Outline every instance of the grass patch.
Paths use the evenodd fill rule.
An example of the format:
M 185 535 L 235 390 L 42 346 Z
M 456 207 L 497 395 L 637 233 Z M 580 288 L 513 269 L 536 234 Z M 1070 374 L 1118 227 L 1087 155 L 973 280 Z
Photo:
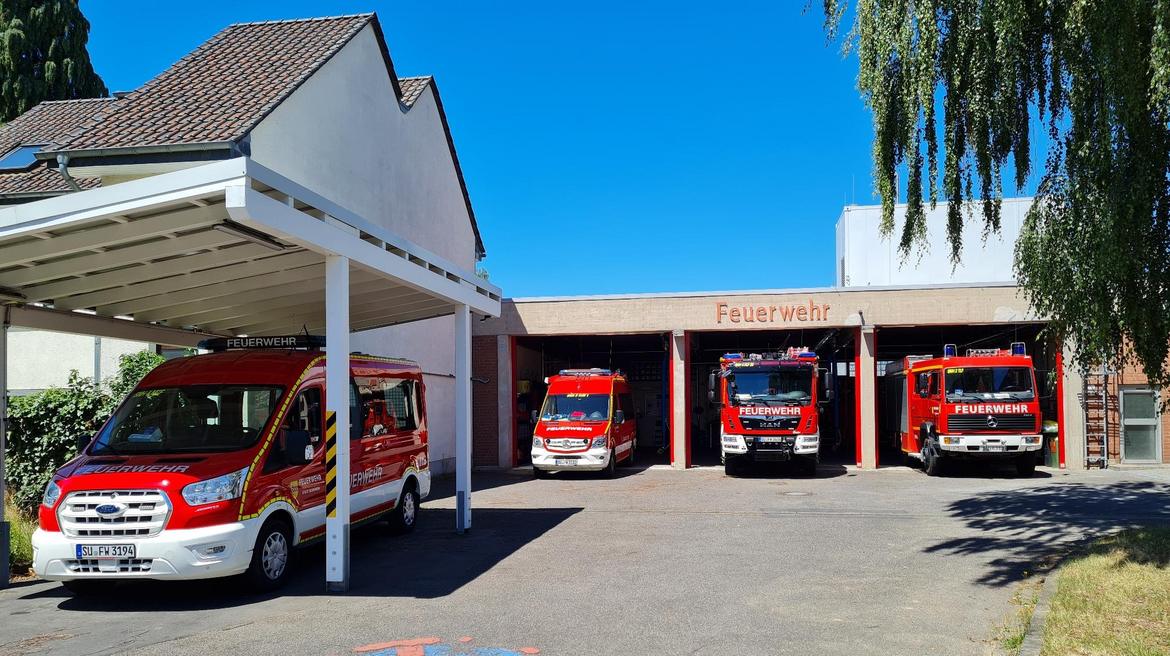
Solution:
M 1041 577 L 1033 576 L 1019 584 L 1011 600 L 1013 610 L 1003 624 L 996 632 L 996 640 L 1004 653 L 1010 656 L 1018 655 L 1033 615 L 1043 581 Z
M 1170 526 L 1127 530 L 1095 542 L 1085 554 L 1075 557 L 1062 567 L 1045 626 L 1042 654 L 1046 656 L 1101 656 L 1108 655 L 1149 656 L 1170 654 Z
M 31 540 L 33 532 L 36 528 L 36 520 L 29 518 L 19 511 L 10 503 L 9 499 L 5 499 L 4 519 L 10 523 L 10 544 L 11 572 L 15 575 L 22 576 L 27 574 L 32 564 L 32 551 Z

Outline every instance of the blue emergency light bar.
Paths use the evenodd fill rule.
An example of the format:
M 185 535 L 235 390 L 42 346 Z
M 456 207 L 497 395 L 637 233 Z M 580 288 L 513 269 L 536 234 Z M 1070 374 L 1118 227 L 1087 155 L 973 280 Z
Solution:
M 599 368 L 591 368 L 589 369 L 564 369 L 559 371 L 559 375 L 566 376 L 606 376 L 614 374 L 611 370 Z
M 944 357 L 957 357 L 957 344 L 944 344 Z
M 1011 345 L 1011 351 L 1012 355 L 1021 356 L 1026 355 L 1025 342 L 1012 342 Z
M 722 359 L 729 360 L 736 360 L 743 359 L 744 357 L 743 353 L 727 353 L 722 356 Z

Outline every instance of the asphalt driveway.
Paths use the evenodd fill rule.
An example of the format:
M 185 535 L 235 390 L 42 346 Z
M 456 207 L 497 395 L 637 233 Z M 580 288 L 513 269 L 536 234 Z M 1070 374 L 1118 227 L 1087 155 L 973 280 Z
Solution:
M 816 479 L 799 478 L 782 471 L 729 480 L 718 470 L 630 469 L 613 481 L 570 475 L 541 481 L 518 475 L 477 473 L 473 531 L 455 536 L 449 482 L 439 481 L 417 532 L 405 538 L 386 537 L 376 526 L 354 533 L 353 590 L 346 596 L 322 595 L 324 558 L 320 547 L 303 553 L 292 584 L 279 596 L 253 597 L 224 582 L 123 585 L 111 599 L 74 599 L 57 584 L 33 582 L 0 592 L 0 654 L 350 654 L 419 655 L 540 653 L 551 654 L 980 654 L 992 652 L 991 630 L 1008 615 L 1015 584 L 1045 554 L 1100 531 L 1141 523 L 1170 522 L 1170 476 L 1166 470 L 1074 473 L 1043 470 L 1027 481 L 977 470 L 938 480 L 901 467 L 867 472 L 826 464 Z

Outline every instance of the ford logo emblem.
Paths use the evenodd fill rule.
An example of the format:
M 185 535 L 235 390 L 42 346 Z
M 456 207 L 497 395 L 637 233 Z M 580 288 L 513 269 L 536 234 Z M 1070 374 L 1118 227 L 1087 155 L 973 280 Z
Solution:
M 103 515 L 117 515 L 124 511 L 127 508 L 121 504 L 103 504 L 95 508 L 96 512 Z

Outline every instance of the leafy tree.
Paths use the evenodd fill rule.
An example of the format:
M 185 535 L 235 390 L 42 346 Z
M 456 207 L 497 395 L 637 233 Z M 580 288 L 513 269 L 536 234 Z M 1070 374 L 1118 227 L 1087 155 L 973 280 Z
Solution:
M 106 388 L 72 371 L 65 388 L 51 388 L 35 394 L 10 399 L 9 414 L 9 459 L 5 475 L 13 493 L 13 499 L 20 509 L 30 512 L 36 508 L 53 473 L 75 455 L 78 436 L 94 434 L 128 394 L 147 373 L 165 359 L 149 350 L 121 356 L 117 373 L 106 381 Z
M 0 122 L 8 121 L 42 101 L 98 97 L 107 95 L 107 89 L 93 68 L 86 48 L 89 26 L 79 7 L 77 0 L 0 0 Z
M 1167 357 L 1170 341 L 1170 0 L 855 0 L 854 22 L 845 41 L 859 55 L 859 91 L 873 113 L 875 185 L 883 203 L 882 230 L 893 233 L 898 171 L 905 170 L 907 211 L 898 246 L 905 256 L 926 238 L 924 203 L 935 204 L 939 190 L 948 202 L 947 232 L 951 258 L 959 261 L 963 220 L 975 200 L 987 233 L 999 230 L 1003 177 L 1011 172 L 1017 192 L 1022 189 L 1032 168 L 1030 122 L 1035 116 L 1046 129 L 1047 154 L 1039 187 L 1016 248 L 1016 278 L 1036 310 L 1050 318 L 1053 332 L 1076 345 L 1076 364 L 1084 368 L 1103 362 L 1119 365 L 1137 362 L 1155 385 L 1170 385 Z M 822 0 L 827 31 L 835 37 L 851 3 L 846 0 Z

